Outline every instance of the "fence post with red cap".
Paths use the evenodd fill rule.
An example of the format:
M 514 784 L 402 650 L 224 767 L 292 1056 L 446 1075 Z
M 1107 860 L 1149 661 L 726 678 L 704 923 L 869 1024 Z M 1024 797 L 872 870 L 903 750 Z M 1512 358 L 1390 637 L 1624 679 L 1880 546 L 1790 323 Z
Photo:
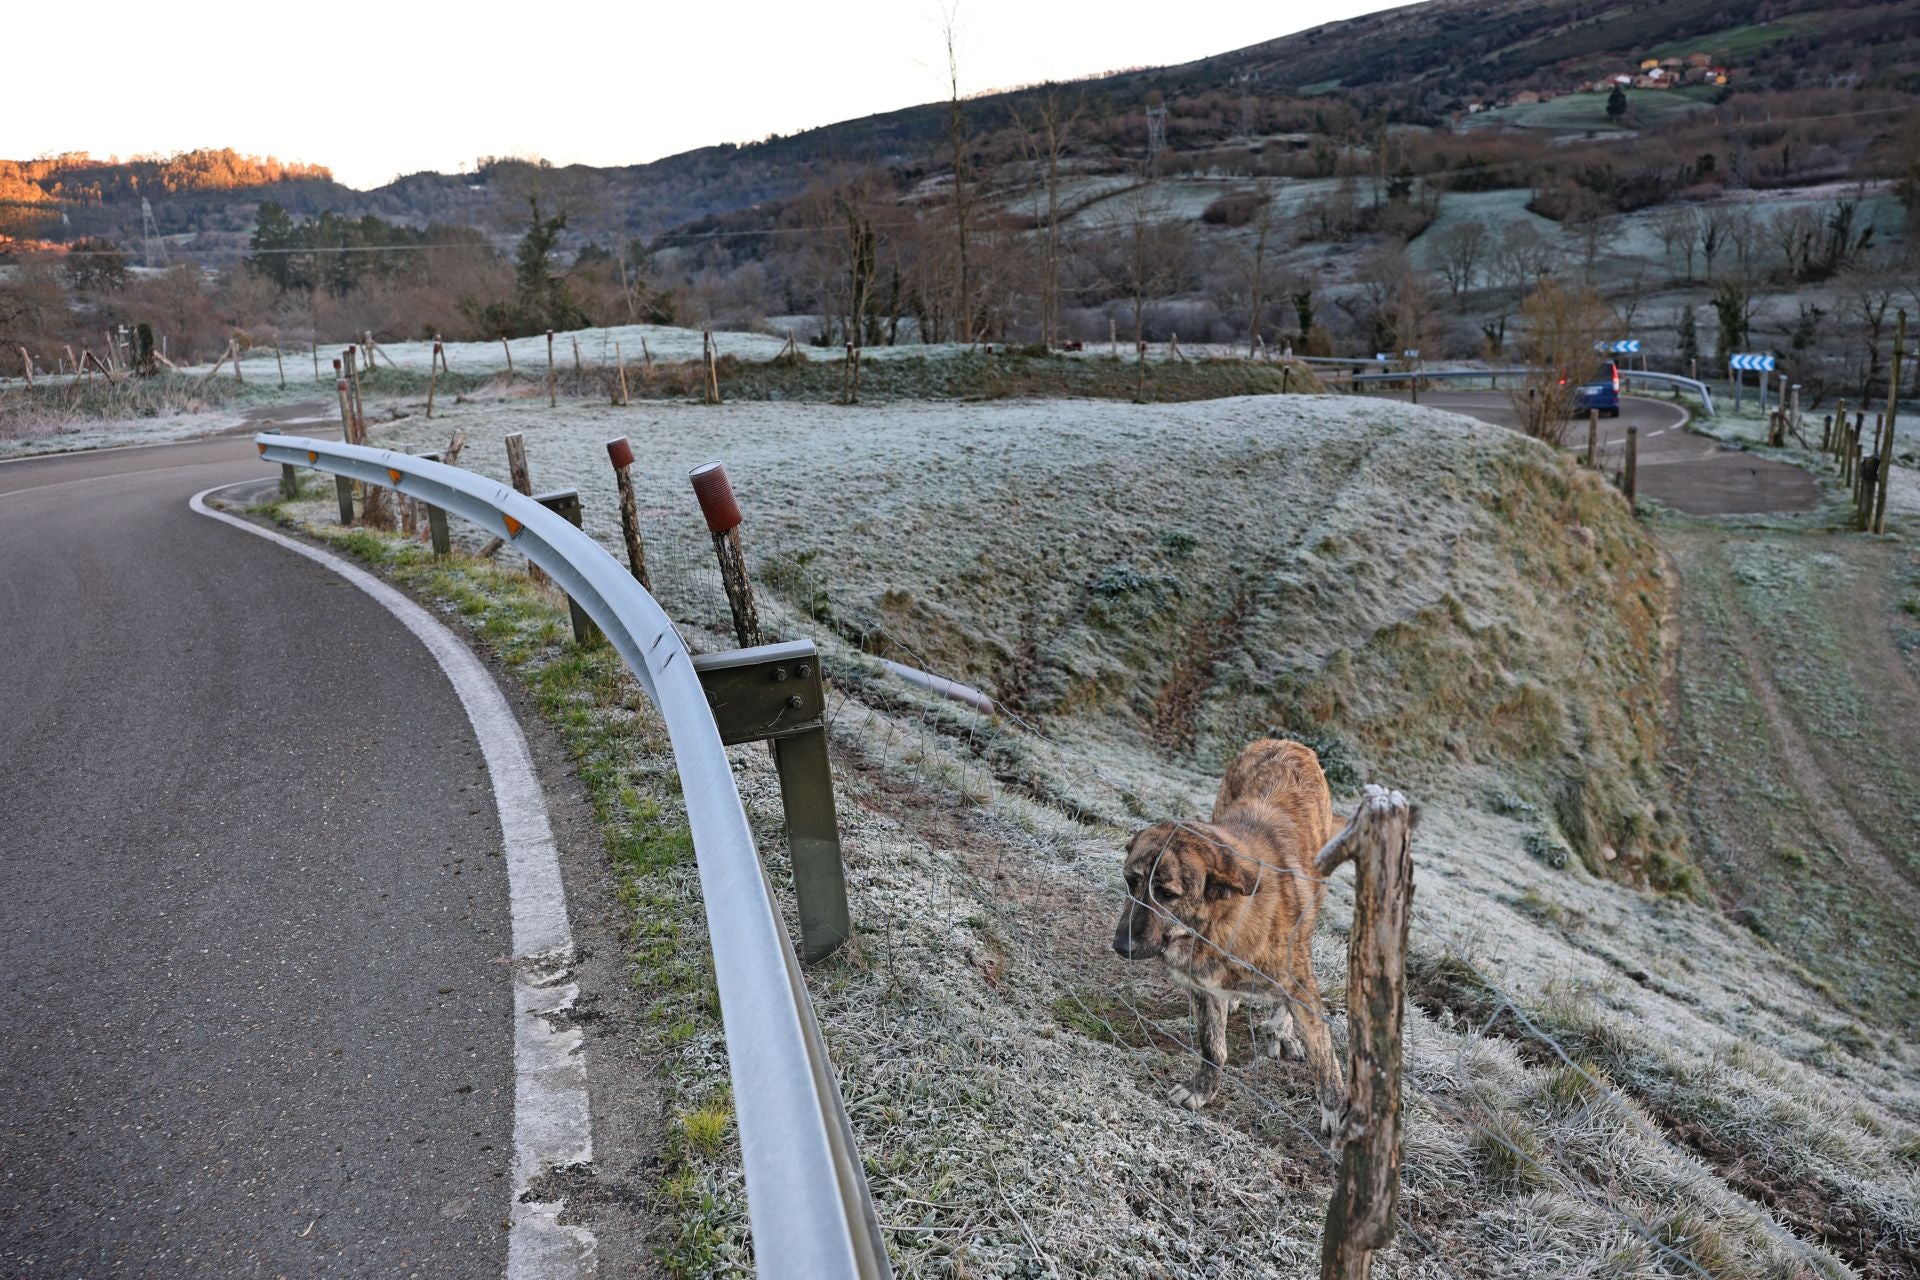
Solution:
M 758 619 L 738 531 L 742 516 L 723 466 L 716 460 L 694 467 L 688 475 L 713 539 L 739 645 L 744 649 L 761 644 Z
M 622 529 L 632 574 L 645 590 L 652 591 L 646 563 L 630 469 L 634 462 L 634 455 L 627 437 L 623 436 L 606 442 L 606 448 L 616 476 Z

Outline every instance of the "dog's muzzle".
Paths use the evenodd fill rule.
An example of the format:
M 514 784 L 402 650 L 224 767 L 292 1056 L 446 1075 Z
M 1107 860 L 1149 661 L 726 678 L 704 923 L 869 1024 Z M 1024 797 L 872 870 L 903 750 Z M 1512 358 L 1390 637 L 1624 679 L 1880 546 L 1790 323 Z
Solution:
M 1151 924 L 1150 915 L 1142 910 L 1137 903 L 1129 901 L 1123 911 L 1113 942 L 1113 949 L 1121 956 L 1128 959 L 1149 959 L 1159 956 L 1164 950 L 1164 942 L 1158 939 L 1141 937 L 1136 933 L 1135 924 L 1138 917 L 1144 915 Z

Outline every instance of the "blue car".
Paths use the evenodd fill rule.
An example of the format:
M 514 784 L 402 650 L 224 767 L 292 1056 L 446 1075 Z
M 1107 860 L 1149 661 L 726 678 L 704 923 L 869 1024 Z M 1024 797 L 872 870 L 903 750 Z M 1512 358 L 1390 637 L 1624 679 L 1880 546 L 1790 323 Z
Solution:
M 1617 363 L 1610 361 L 1602 363 L 1595 379 L 1577 387 L 1572 411 L 1577 415 L 1597 411 L 1603 416 L 1618 418 L 1620 411 L 1620 391 L 1621 381 Z

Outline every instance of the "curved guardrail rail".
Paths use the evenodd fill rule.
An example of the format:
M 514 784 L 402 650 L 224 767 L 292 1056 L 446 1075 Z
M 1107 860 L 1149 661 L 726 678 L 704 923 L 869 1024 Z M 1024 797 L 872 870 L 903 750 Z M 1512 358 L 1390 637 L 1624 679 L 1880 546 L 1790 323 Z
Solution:
M 1351 380 L 1355 385 L 1388 382 L 1459 380 L 1523 376 L 1530 372 L 1527 368 L 1509 368 L 1461 370 L 1423 370 L 1353 375 Z M 1710 392 L 1705 384 L 1695 379 L 1673 374 L 1621 369 L 1620 374 L 1623 383 L 1650 382 L 1681 387 L 1690 390 L 1700 398 L 1706 414 L 1710 417 L 1716 416 Z
M 1706 414 L 1710 417 L 1717 417 L 1710 391 L 1704 382 L 1680 375 L 1647 371 L 1636 371 L 1621 369 L 1621 380 L 1630 383 L 1635 381 L 1652 382 L 1675 386 L 1690 390 L 1700 398 Z
M 641 682 L 666 724 L 683 788 L 708 922 L 742 1151 L 758 1274 L 783 1280 L 885 1280 L 892 1272 L 856 1145 L 792 947 L 781 923 L 708 702 L 681 637 L 661 607 L 608 552 L 562 517 L 503 484 L 452 466 L 382 449 L 264 433 L 254 438 L 264 460 L 323 470 L 412 496 L 494 532 L 546 572 L 595 621 Z

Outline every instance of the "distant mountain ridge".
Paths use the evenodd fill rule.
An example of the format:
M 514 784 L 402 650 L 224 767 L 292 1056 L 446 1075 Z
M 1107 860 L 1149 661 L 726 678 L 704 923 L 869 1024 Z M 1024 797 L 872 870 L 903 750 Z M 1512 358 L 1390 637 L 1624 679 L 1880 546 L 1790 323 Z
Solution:
M 1482 0 L 1433 0 L 1334 23 L 1179 65 L 1118 73 L 1062 86 L 1080 105 L 1082 157 L 1126 159 L 1148 93 L 1173 101 L 1215 99 L 1215 110 L 1186 119 L 1168 135 L 1172 147 L 1204 146 L 1231 131 L 1226 104 L 1249 92 L 1263 99 L 1330 96 L 1359 111 L 1411 124 L 1439 124 L 1474 98 L 1529 88 L 1560 88 L 1642 54 L 1697 49 L 1739 61 L 1740 73 L 1730 91 L 1840 84 L 1920 95 L 1920 0 Z M 319 166 L 286 166 L 218 152 L 188 153 L 187 182 L 158 180 L 168 162 L 0 162 L 0 234 L 66 240 L 94 234 L 135 240 L 142 230 L 139 197 L 149 197 L 162 235 L 197 234 L 208 247 L 241 248 L 259 202 L 271 199 L 298 217 L 326 211 L 412 223 L 460 223 L 506 230 L 531 190 L 560 191 L 581 240 L 653 238 L 679 227 L 794 198 L 825 173 L 877 166 L 911 177 L 941 169 L 948 107 L 939 102 L 898 109 L 751 144 L 709 146 L 635 166 L 548 168 L 521 160 L 489 161 L 472 174 L 415 173 L 367 192 L 341 186 Z M 986 145 L 1047 90 L 1043 85 L 970 100 L 964 105 L 973 128 Z M 254 186 L 225 179 L 252 174 Z

